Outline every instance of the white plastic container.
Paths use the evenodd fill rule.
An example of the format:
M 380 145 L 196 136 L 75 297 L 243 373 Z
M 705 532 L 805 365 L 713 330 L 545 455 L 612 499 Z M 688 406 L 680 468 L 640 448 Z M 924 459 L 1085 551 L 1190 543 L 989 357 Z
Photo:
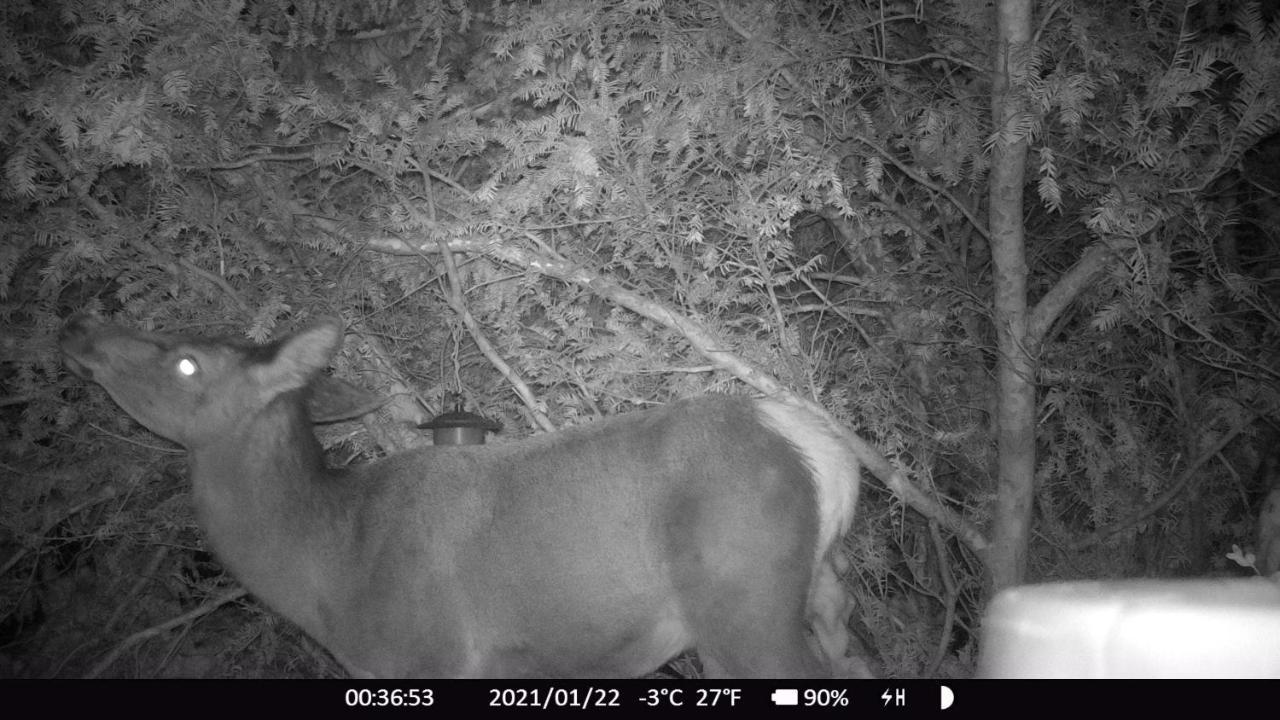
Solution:
M 1270 578 L 1202 580 L 1146 580 L 1062 583 L 1018 587 L 1001 592 L 989 606 L 984 624 L 977 676 L 988 678 L 1280 678 L 1280 574 Z

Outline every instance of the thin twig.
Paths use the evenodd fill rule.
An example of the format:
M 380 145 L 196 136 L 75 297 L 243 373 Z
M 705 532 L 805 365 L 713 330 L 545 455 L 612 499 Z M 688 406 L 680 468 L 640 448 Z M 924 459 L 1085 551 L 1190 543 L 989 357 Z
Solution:
M 139 595 L 142 589 L 147 583 L 152 581 L 160 565 L 169 551 L 169 546 L 165 541 L 161 541 L 157 546 L 149 561 L 140 574 L 137 580 L 128 591 L 119 600 L 116 608 L 103 627 L 103 634 L 109 634 L 126 610 L 130 608 L 137 608 L 137 604 L 133 602 L 133 598 Z M 166 536 L 166 540 L 174 535 L 173 530 Z
M 1116 534 L 1138 526 L 1164 508 L 1181 494 L 1194 478 L 1200 477 L 1199 469 L 1216 455 L 1240 433 L 1249 423 L 1243 423 L 1226 433 L 1211 447 L 1204 452 L 1184 470 L 1175 483 L 1145 508 L 1127 520 L 1076 541 L 1068 546 L 1075 550 L 1081 550 L 1097 544 Z
M 224 593 L 188 612 L 158 625 L 147 628 L 124 639 L 87 673 L 85 677 L 91 679 L 97 677 L 112 665 L 122 653 L 137 644 L 202 617 L 223 605 L 248 595 L 245 588 L 238 588 Z
M 114 487 L 108 486 L 93 497 L 74 506 L 67 511 L 47 521 L 34 537 L 42 538 L 52 531 L 57 525 L 87 508 L 116 497 L 117 492 Z M 26 555 L 34 546 L 24 546 L 15 552 L 0 568 L 0 576 L 4 575 Z

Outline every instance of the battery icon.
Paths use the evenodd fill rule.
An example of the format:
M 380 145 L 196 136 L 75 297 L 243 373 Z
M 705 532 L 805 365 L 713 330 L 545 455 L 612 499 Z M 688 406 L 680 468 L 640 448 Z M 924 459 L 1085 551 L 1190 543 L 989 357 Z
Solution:
M 771 696 L 771 699 L 776 706 L 793 706 L 798 705 L 798 689 L 776 689 Z

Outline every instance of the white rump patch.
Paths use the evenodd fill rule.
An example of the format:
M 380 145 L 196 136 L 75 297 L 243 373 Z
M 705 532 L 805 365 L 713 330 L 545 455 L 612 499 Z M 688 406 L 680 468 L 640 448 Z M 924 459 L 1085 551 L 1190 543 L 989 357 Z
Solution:
M 818 506 L 819 530 L 815 559 L 820 565 L 833 542 L 848 530 L 855 509 L 860 483 L 860 465 L 838 430 L 825 419 L 800 406 L 776 400 L 756 399 L 755 406 L 765 427 L 786 439 L 797 451 L 810 471 Z

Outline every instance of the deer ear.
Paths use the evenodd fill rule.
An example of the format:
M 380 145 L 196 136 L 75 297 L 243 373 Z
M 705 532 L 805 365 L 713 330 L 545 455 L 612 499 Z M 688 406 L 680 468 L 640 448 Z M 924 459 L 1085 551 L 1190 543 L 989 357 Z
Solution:
M 389 398 L 356 386 L 343 380 L 322 374 L 316 377 L 311 386 L 311 394 L 308 400 L 308 411 L 313 423 L 326 423 L 357 418 L 375 410 L 388 402 Z
M 252 374 L 259 385 L 273 395 L 301 388 L 311 382 L 328 364 L 341 345 L 343 334 L 342 324 L 335 319 L 325 318 L 279 341 L 277 349 L 270 360 L 251 369 Z

